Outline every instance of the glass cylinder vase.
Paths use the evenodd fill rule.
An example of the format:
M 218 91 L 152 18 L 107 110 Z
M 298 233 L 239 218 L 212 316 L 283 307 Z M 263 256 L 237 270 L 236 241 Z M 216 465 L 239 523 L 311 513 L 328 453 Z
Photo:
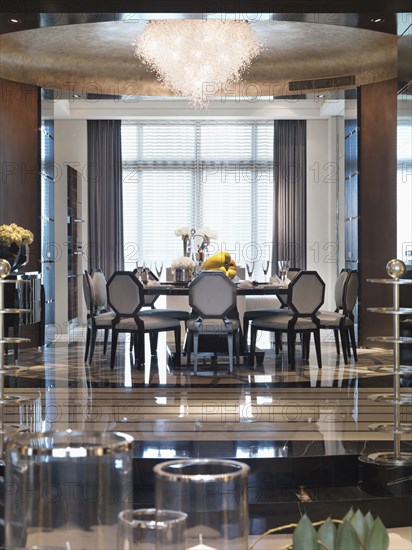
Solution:
M 182 459 L 159 464 L 154 467 L 155 479 L 155 500 L 156 508 L 161 509 L 166 507 L 187 513 L 187 527 L 186 536 L 188 549 L 203 548 L 213 550 L 247 550 L 249 529 L 248 516 L 247 482 L 249 470 L 248 466 L 240 462 L 228 460 L 200 459 Z
M 44 548 L 80 550 L 86 548 L 113 550 L 116 546 L 117 517 L 121 510 L 130 506 L 132 499 L 132 461 L 131 452 L 133 439 L 130 435 L 114 432 L 84 432 L 67 430 L 63 432 L 21 433 L 10 438 L 6 445 L 5 500 L 5 550 Z

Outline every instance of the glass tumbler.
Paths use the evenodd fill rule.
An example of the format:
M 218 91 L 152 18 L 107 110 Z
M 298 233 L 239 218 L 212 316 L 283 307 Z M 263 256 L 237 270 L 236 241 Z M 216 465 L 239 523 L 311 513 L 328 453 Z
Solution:
M 118 514 L 132 502 L 132 458 L 131 453 L 133 438 L 127 434 L 112 432 L 86 432 L 68 430 L 63 432 L 20 433 L 11 437 L 6 443 L 5 494 L 5 550 L 28 549 L 58 549 L 83 550 L 87 548 L 113 550 L 116 546 L 116 538 Z
M 117 550 L 184 550 L 186 547 L 186 520 L 187 516 L 185 513 L 171 510 L 158 510 L 153 508 L 149 509 L 133 509 L 123 510 L 118 517 L 118 527 Z
M 174 510 L 179 510 L 187 513 L 187 549 L 203 548 L 211 550 L 247 550 L 249 534 L 248 515 L 247 482 L 249 470 L 247 465 L 237 461 L 210 459 L 183 459 L 160 463 L 154 467 L 155 479 L 155 498 L 156 508 L 161 509 L 167 507 Z

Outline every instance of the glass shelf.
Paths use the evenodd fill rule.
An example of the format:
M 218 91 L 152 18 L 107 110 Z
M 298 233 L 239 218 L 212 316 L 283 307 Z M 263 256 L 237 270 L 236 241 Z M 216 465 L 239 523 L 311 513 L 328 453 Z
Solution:
M 411 404 L 412 402 L 412 393 L 410 394 L 402 394 L 400 395 L 398 400 L 395 399 L 393 394 L 372 394 L 368 396 L 368 399 L 372 401 L 379 402 L 395 403 L 402 404 Z
M 377 423 L 375 424 L 371 424 L 367 427 L 372 431 L 385 432 L 393 432 L 394 430 L 394 424 L 392 423 Z M 401 423 L 400 426 L 400 430 L 398 430 L 398 433 L 410 433 L 412 430 L 412 423 Z
M 395 285 L 408 285 L 412 284 L 412 279 L 367 279 L 367 282 L 384 284 Z
M 412 337 L 403 337 L 395 338 L 392 336 L 376 336 L 372 337 L 368 337 L 368 340 L 379 342 L 391 343 L 396 344 L 411 344 L 412 342 Z
M 366 310 L 375 313 L 379 313 L 395 315 L 412 315 L 412 308 L 404 308 L 394 309 L 390 307 L 371 307 Z

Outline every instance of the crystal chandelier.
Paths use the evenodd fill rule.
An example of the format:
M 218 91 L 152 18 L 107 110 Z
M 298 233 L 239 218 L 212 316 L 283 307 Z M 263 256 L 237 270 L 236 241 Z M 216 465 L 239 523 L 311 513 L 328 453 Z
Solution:
M 248 23 L 244 21 L 220 21 L 219 20 L 161 20 L 148 22 L 143 32 L 133 45 L 135 55 L 157 73 L 157 78 L 177 95 L 187 97 L 192 105 L 197 108 L 207 106 L 208 102 L 207 96 L 215 93 L 240 80 L 242 74 L 252 61 L 260 52 L 262 48 Z

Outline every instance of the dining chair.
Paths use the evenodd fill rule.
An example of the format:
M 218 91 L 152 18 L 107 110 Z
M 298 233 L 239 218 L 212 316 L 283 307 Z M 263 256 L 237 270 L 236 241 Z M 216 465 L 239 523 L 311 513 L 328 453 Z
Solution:
M 197 374 L 199 347 L 199 336 L 208 336 L 213 335 L 217 337 L 226 336 L 229 361 L 229 371 L 233 372 L 233 344 L 235 339 L 236 361 L 239 362 L 239 333 L 240 323 L 238 317 L 236 303 L 236 286 L 224 273 L 216 271 L 204 271 L 193 280 L 189 286 L 189 304 L 192 309 L 192 316 L 186 323 L 188 337 L 186 346 L 187 358 L 187 363 L 190 364 L 193 343 L 193 355 L 194 373 Z
M 288 364 L 295 370 L 295 346 L 296 334 L 299 333 L 304 336 L 313 333 L 314 337 L 318 368 L 322 367 L 320 340 L 320 322 L 316 314 L 324 302 L 325 286 L 324 282 L 316 271 L 305 271 L 301 270 L 289 284 L 289 289 L 287 303 L 287 308 L 275 315 L 259 318 L 252 321 L 251 326 L 251 342 L 250 349 L 251 353 L 255 354 L 257 330 L 274 332 L 276 334 L 286 333 L 288 344 Z
M 142 310 L 145 300 L 143 285 L 131 271 L 115 271 L 107 283 L 108 303 L 115 313 L 115 317 L 112 322 L 111 368 L 114 368 L 115 359 L 118 337 L 119 333 L 129 333 L 133 336 L 136 361 L 137 366 L 143 365 L 145 356 L 144 345 L 144 337 L 146 333 L 150 335 L 165 331 L 173 331 L 175 339 L 176 361 L 180 364 L 180 346 L 181 329 L 179 320 L 159 315 L 148 314 Z M 152 355 L 156 352 L 152 345 Z
M 354 319 L 353 310 L 356 304 L 358 293 L 358 272 L 355 270 L 347 270 L 343 269 L 339 275 L 336 281 L 334 290 L 336 307 L 335 311 L 320 310 L 317 314 L 319 320 L 321 329 L 333 329 L 337 355 L 340 355 L 339 336 L 341 341 L 342 351 L 345 365 L 348 364 L 348 356 L 350 356 L 350 345 L 352 345 L 354 360 L 357 361 L 356 341 L 354 327 Z
M 169 318 L 178 320 L 185 323 L 189 318 L 189 312 L 190 311 L 170 308 L 156 308 L 155 303 L 159 297 L 159 294 L 148 294 L 144 293 L 144 303 L 141 312 L 147 315 L 160 315 Z M 158 333 L 154 332 L 150 336 L 151 347 L 153 352 L 157 350 Z M 150 269 L 148 272 L 148 281 L 159 281 L 159 279 Z M 134 269 L 133 272 L 136 275 L 138 269 Z M 133 347 L 133 339 L 131 339 L 131 347 Z
M 155 303 L 159 297 L 159 294 L 144 294 L 144 301 L 143 310 L 145 314 L 150 315 L 159 315 L 179 320 L 185 322 L 189 319 L 189 311 L 185 310 L 176 309 L 170 308 L 156 308 Z M 159 281 L 158 277 L 151 271 L 148 271 L 148 277 L 149 281 Z M 138 270 L 134 269 L 132 273 L 136 274 Z
M 270 299 L 273 303 L 273 307 L 258 308 L 247 310 L 245 311 L 243 319 L 243 336 L 246 347 L 247 344 L 249 323 L 255 319 L 276 315 L 280 313 L 285 313 L 285 308 L 287 308 L 287 296 L 278 295 L 276 298 L 270 297 Z M 288 272 L 288 277 L 291 282 L 301 270 L 297 268 L 290 268 Z M 282 348 L 281 339 L 277 339 L 276 343 L 277 351 Z M 266 304 L 269 297 L 264 297 Z
M 85 350 L 84 361 L 92 362 L 98 330 L 104 330 L 104 340 L 103 353 L 106 354 L 108 339 L 108 334 L 112 327 L 112 322 L 115 316 L 114 312 L 104 311 L 100 308 L 96 299 L 96 294 L 95 285 L 92 277 L 86 269 L 83 273 L 83 292 L 87 310 L 86 345 Z

